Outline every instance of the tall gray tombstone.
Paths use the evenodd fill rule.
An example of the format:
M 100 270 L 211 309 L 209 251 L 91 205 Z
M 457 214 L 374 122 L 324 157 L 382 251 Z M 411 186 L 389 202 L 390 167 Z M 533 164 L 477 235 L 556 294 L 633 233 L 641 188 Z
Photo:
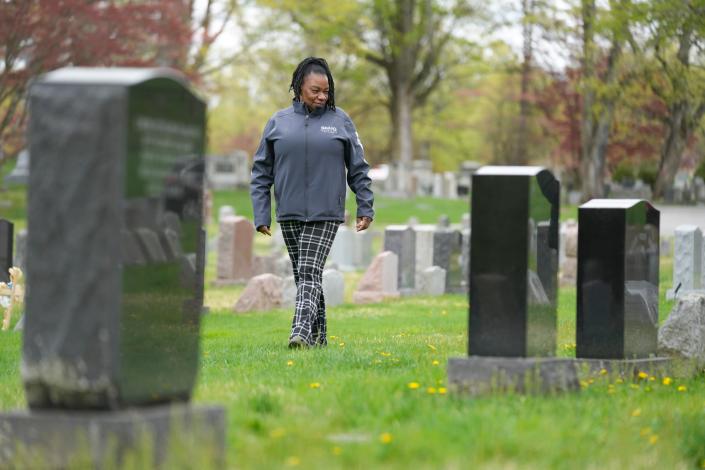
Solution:
M 391 225 L 386 228 L 384 236 L 384 251 L 390 251 L 396 254 L 398 258 L 398 287 L 401 292 L 412 292 L 415 286 L 416 266 L 416 233 L 411 226 L 399 225 Z
M 95 466 L 116 457 L 107 453 L 111 447 L 119 453 L 139 443 L 138 435 L 152 437 L 157 461 L 169 446 L 171 430 L 178 429 L 215 450 L 213 458 L 223 458 L 224 411 L 221 407 L 189 406 L 198 368 L 200 314 L 203 302 L 204 232 L 202 226 L 203 154 L 205 139 L 205 103 L 190 91 L 183 75 L 167 69 L 108 69 L 68 68 L 52 72 L 33 83 L 29 96 L 29 127 L 31 162 L 28 201 L 28 253 L 26 276 L 31 289 L 27 294 L 21 374 L 30 411 L 0 415 L 0 461 L 13 458 L 13 445 L 19 443 L 49 457 L 48 465 L 63 465 L 75 449 L 79 434 L 85 436 L 91 449 L 103 449 L 92 456 Z M 180 220 L 179 244 L 181 252 L 171 259 L 157 255 L 166 212 Z M 148 234 L 141 243 L 126 243 L 125 234 Z
M 0 282 L 10 282 L 9 271 L 8 271 L 13 265 L 13 239 L 14 225 L 9 221 L 4 219 L 0 219 Z

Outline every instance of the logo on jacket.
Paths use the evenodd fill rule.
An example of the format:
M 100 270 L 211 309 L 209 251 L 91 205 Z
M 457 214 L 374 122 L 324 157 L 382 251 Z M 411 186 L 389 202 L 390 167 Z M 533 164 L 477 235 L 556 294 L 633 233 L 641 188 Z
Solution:
M 337 134 L 337 128 L 333 126 L 321 126 L 320 128 L 321 132 L 331 134 Z

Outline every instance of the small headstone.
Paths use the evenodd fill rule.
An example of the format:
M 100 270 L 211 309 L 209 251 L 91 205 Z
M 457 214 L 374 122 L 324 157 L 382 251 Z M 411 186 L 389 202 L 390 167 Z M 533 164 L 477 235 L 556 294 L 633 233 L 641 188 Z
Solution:
M 354 233 L 354 264 L 356 268 L 366 268 L 372 260 L 374 255 L 373 250 L 373 241 L 375 233 L 369 229 L 363 231 Z
M 265 311 L 281 307 L 283 283 L 283 279 L 273 274 L 263 274 L 251 278 L 234 306 L 234 311 L 240 313 L 254 311 Z
M 14 257 L 13 264 L 18 267 L 25 272 L 26 265 L 27 249 L 26 251 L 27 243 L 27 230 L 23 229 L 18 232 L 15 237 L 15 253 Z
M 295 278 L 292 274 L 282 279 L 282 290 L 281 307 L 292 308 L 295 306 L 297 291 L 297 287 L 295 282 Z
M 379 302 L 387 298 L 392 298 L 399 297 L 398 286 L 397 282 L 398 258 L 395 253 L 388 251 L 384 251 L 375 257 L 358 285 L 356 290 L 353 295 L 353 303 L 370 303 Z
M 224 205 L 219 208 L 218 213 L 218 222 L 222 221 L 225 217 L 234 217 L 236 214 L 235 209 L 231 206 L 228 205 Z
M 446 279 L 445 292 L 466 293 L 466 285 L 463 264 L 463 239 L 461 231 L 446 228 L 435 231 L 433 239 L 433 256 L 432 265 L 441 267 L 446 273 Z
M 703 270 L 703 238 L 702 233 L 699 227 L 695 225 L 681 225 L 675 229 L 675 239 L 673 263 L 673 287 L 667 293 L 668 299 L 673 299 L 676 295 L 680 295 L 688 292 L 700 290 L 705 287 L 701 285 Z
M 659 260 L 659 212 L 649 202 L 635 199 L 594 199 L 579 207 L 578 266 L 576 344 L 576 358 L 625 359 L 644 358 L 657 352 Z
M 344 277 L 340 271 L 329 269 L 323 270 L 322 278 L 323 290 L 326 306 L 329 307 L 335 306 L 343 303 L 345 286 Z
M 220 231 L 218 243 L 218 250 L 217 273 L 218 280 L 233 281 L 245 281 L 253 276 L 253 243 L 254 231 L 251 222 L 241 216 L 225 216 L 220 222 Z
M 8 220 L 0 219 L 0 282 L 10 282 L 10 277 L 8 271 L 13 265 L 13 247 L 14 237 L 13 233 L 14 229 L 14 224 Z
M 446 229 L 450 227 L 450 218 L 445 214 L 444 214 L 440 216 L 439 217 L 437 225 L 440 228 L 444 228 Z
M 669 316 L 658 331 L 658 352 L 668 355 L 674 355 L 695 360 L 701 365 L 705 363 L 705 294 L 687 293 L 678 298 Z
M 452 172 L 444 172 L 444 197 L 451 199 L 458 199 L 457 184 L 457 175 Z
M 154 231 L 143 227 L 138 227 L 133 232 L 137 241 L 140 246 L 142 251 L 146 256 L 147 263 L 162 263 L 167 261 L 167 257 L 163 250 L 158 236 Z
M 423 270 L 420 274 L 417 292 L 422 295 L 439 296 L 445 293 L 446 271 L 438 266 L 432 266 Z
M 427 268 L 433 266 L 434 250 L 434 235 L 436 230 L 436 226 L 422 225 L 418 225 L 414 227 L 416 243 L 415 254 L 415 267 L 416 273 L 415 282 L 415 286 L 418 285 L 420 274 Z
M 415 276 L 416 270 L 415 266 L 416 258 L 416 233 L 412 227 L 401 225 L 390 225 L 386 227 L 384 238 L 384 250 L 392 252 L 396 254 L 398 261 L 398 289 L 414 290 L 415 285 Z
M 344 225 L 340 225 L 332 245 L 328 258 L 329 261 L 337 264 L 340 270 L 347 271 L 355 270 L 355 234 L 354 230 Z
M 462 214 L 461 219 L 461 228 L 466 229 L 470 229 L 470 225 L 471 221 L 470 214 L 466 212 Z

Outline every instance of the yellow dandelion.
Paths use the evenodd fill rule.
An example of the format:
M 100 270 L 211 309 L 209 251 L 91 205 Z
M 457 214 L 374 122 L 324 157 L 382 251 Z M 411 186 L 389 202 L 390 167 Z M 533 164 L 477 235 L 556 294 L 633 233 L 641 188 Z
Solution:
M 652 382 L 656 380 L 655 376 L 650 376 L 649 379 L 649 381 L 653 381 Z
M 270 433 L 270 437 L 275 438 L 280 438 L 284 436 L 285 436 L 286 432 L 285 429 L 281 428 L 274 428 Z
M 333 335 L 331 335 L 330 338 L 331 340 L 335 340 L 337 337 Z
M 606 369 L 602 368 L 599 372 L 600 375 L 605 375 L 609 372 Z
M 637 417 L 641 415 L 641 410 L 640 408 L 636 408 L 631 412 L 631 416 L 633 417 Z
M 667 386 L 672 384 L 673 382 L 672 378 L 668 377 L 664 377 L 662 381 L 662 384 Z
M 380 442 L 384 444 L 388 444 L 392 442 L 393 438 L 392 434 L 387 432 L 383 433 L 382 433 L 379 438 Z
M 344 344 L 346 343 L 343 342 L 339 343 L 340 348 L 341 347 L 343 347 L 346 345 Z
M 590 385 L 589 384 L 587 381 L 583 380 L 580 381 L 580 385 L 582 388 L 586 388 Z
M 392 353 L 383 351 L 379 353 L 381 354 L 380 355 L 384 356 L 382 357 L 388 357 L 392 355 L 390 354 Z
M 638 377 L 641 379 L 645 379 L 649 377 L 649 375 L 645 372 L 641 371 L 638 373 Z
M 292 366 L 294 365 L 294 361 L 292 360 L 288 360 L 287 362 L 287 366 Z
M 436 394 L 437 392 L 436 388 L 434 387 L 428 387 L 426 391 L 427 391 L 428 394 Z
M 438 393 L 442 395 L 445 395 L 447 393 L 447 389 L 445 387 L 442 387 L 438 388 Z
M 588 379 L 588 383 L 591 384 L 595 383 L 594 382 L 594 380 L 595 379 L 592 378 Z
M 419 388 L 420 386 L 420 384 L 416 382 L 411 382 L 407 384 L 408 388 L 414 390 Z
M 335 455 L 340 455 L 342 452 L 342 448 L 338 447 L 339 446 L 334 446 L 332 449 L 332 453 Z
M 649 438 L 649 443 L 652 445 L 656 444 L 659 438 L 658 435 L 651 435 Z
M 685 385 L 681 385 L 677 387 L 677 390 L 680 392 L 684 392 L 688 389 L 687 388 Z
M 439 361 L 437 360 L 433 360 L 432 363 L 433 366 L 437 366 L 439 365 Z
M 312 383 L 310 383 L 309 386 L 312 389 L 317 389 L 321 387 L 320 383 L 316 382 Z
M 287 458 L 285 463 L 286 463 L 287 466 L 296 466 L 300 465 L 301 462 L 299 458 L 295 456 L 291 456 Z

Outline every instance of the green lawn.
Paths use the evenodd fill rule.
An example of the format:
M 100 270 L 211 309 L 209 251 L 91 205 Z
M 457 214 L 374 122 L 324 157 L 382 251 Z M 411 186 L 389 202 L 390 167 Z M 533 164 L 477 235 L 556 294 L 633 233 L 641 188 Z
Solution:
M 673 379 L 671 383 L 649 378 L 636 382 L 611 382 L 606 378 L 585 379 L 581 392 L 556 396 L 518 396 L 509 394 L 472 398 L 450 394 L 446 386 L 446 359 L 467 354 L 467 298 L 451 294 L 439 298 L 413 297 L 367 306 L 344 305 L 329 309 L 329 348 L 294 352 L 286 348 L 291 312 L 284 310 L 235 315 L 229 310 L 243 287 L 212 288 L 208 285 L 205 302 L 213 309 L 203 320 L 201 370 L 195 394 L 195 402 L 223 404 L 228 412 L 227 468 L 697 468 L 705 465 L 705 382 L 702 377 Z M 0 337 L 0 409 L 7 410 L 26 407 L 19 374 L 21 334 L 4 332 Z M 413 210 L 416 204 L 432 203 L 422 199 L 405 201 L 378 199 L 378 225 L 403 222 L 413 213 L 423 223 L 434 223 L 440 213 L 447 213 L 455 223 L 466 208 L 463 201 L 442 201 L 428 209 Z M 575 288 L 560 290 L 557 353 L 561 357 L 575 355 Z M 216 193 L 214 205 L 232 204 L 241 215 L 252 215 L 246 192 Z M 662 258 L 660 316 L 663 321 L 672 305 L 663 298 L 671 277 L 671 259 Z M 361 273 L 346 274 L 348 295 L 359 278 Z M 211 254 L 208 278 L 213 278 L 214 259 Z

